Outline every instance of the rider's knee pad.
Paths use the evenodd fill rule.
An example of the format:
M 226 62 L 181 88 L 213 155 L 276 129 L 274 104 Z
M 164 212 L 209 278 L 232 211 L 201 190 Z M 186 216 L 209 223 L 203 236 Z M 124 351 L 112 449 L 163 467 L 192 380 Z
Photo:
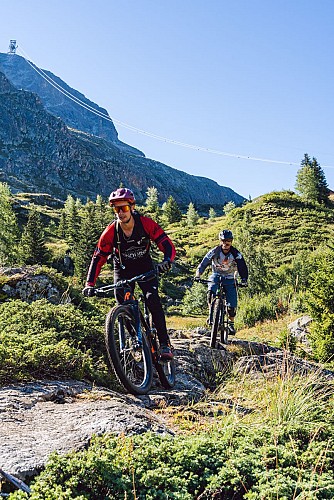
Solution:
M 230 307 L 228 307 L 228 313 L 230 317 L 235 317 L 236 313 L 236 308 Z

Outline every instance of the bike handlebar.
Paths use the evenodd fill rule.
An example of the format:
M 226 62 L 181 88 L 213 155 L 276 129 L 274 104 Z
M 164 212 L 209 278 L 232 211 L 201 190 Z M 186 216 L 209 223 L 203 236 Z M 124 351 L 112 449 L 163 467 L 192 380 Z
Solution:
M 213 283 L 217 284 L 217 282 L 213 280 L 209 280 L 200 278 L 198 277 L 194 277 L 193 280 L 194 282 L 198 282 L 204 284 L 208 284 L 210 283 L 215 284 Z M 241 282 L 235 281 L 235 285 L 238 287 L 247 287 L 248 285 L 247 283 L 243 283 Z M 222 277 L 219 277 L 221 282 L 222 282 Z
M 129 279 L 119 280 L 118 282 L 98 288 L 94 288 L 94 295 L 99 296 L 105 296 L 115 289 L 119 288 L 123 288 L 126 286 L 138 281 L 143 281 L 151 277 L 158 276 L 158 271 L 156 268 L 147 272 Z

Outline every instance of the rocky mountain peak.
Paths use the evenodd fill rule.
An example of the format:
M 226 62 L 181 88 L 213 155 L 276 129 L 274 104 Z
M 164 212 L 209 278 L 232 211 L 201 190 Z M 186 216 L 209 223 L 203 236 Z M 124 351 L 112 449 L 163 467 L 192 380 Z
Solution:
M 16 55 L 0 54 L 0 181 L 6 181 L 14 192 L 23 191 L 47 193 L 63 200 L 70 194 L 76 197 L 95 199 L 98 194 L 107 197 L 111 191 L 122 183 L 135 191 L 139 204 L 145 200 L 147 188 L 153 186 L 157 187 L 162 204 L 171 194 L 178 203 L 186 205 L 192 202 L 199 205 L 222 206 L 231 200 L 238 205 L 245 199 L 229 188 L 221 186 L 209 179 L 191 175 L 145 157 L 141 152 L 118 141 L 116 129 L 111 121 L 105 121 L 65 97 L 53 87 L 22 58 Z M 87 102 L 91 106 L 107 115 L 107 112 L 69 87 L 61 80 L 49 73 L 60 85 Z

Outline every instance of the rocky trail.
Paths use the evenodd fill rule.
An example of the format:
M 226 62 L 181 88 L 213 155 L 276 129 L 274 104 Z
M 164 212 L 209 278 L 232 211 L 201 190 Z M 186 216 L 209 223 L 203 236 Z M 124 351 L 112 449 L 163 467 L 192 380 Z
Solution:
M 108 389 L 73 380 L 41 381 L 15 385 L 0 388 L 0 468 L 21 479 L 37 474 L 44 466 L 51 452 L 57 451 L 62 454 L 82 449 L 88 445 L 92 436 L 110 433 L 130 435 L 150 431 L 158 433 L 173 433 L 163 412 L 155 413 L 155 409 L 184 405 L 206 399 L 210 406 L 210 399 L 205 397 L 209 390 L 214 388 L 217 373 L 232 369 L 244 372 L 254 371 L 268 374 L 282 370 L 288 357 L 290 366 L 299 373 L 305 373 L 311 370 L 319 370 L 318 366 L 296 358 L 281 350 L 262 344 L 234 339 L 227 350 L 223 349 L 213 350 L 209 348 L 209 338 L 205 329 L 192 332 L 191 338 L 174 338 L 177 369 L 177 382 L 173 390 L 163 390 L 156 379 L 148 395 L 138 397 L 113 391 Z M 334 373 L 324 370 L 323 376 L 334 378 Z

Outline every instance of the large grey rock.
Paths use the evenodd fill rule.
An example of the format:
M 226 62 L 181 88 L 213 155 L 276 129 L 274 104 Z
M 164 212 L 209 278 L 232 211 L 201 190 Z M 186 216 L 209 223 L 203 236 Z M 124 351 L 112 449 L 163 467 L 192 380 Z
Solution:
M 49 455 L 54 451 L 65 453 L 83 448 L 94 434 L 99 435 L 109 432 L 117 434 L 135 434 L 150 431 L 162 433 L 170 432 L 154 413 L 146 409 L 141 401 L 135 397 L 123 395 L 103 388 L 94 388 L 84 383 L 73 381 L 51 381 L 4 387 L 0 389 L 0 452 L 2 469 L 20 478 L 35 474 L 44 466 Z
M 72 450 L 79 450 L 88 445 L 92 436 L 107 433 L 131 435 L 148 431 L 173 434 L 161 412 L 157 415 L 152 409 L 161 409 L 171 405 L 180 405 L 185 406 L 204 399 L 207 403 L 206 412 L 210 411 L 211 403 L 213 415 L 216 411 L 215 402 L 206 399 L 208 389 L 214 389 L 217 383 L 217 378 L 233 369 L 240 373 L 250 372 L 267 376 L 285 375 L 288 365 L 291 374 L 304 374 L 313 371 L 323 377 L 334 379 L 334 373 L 295 357 L 283 351 L 260 344 L 234 339 L 232 343 L 233 349 L 210 349 L 208 331 L 204 329 L 195 331 L 190 338 L 178 338 L 175 331 L 173 339 L 177 372 L 177 381 L 175 387 L 169 391 L 162 389 L 156 376 L 151 390 L 147 395 L 138 397 L 123 394 L 100 387 L 95 387 L 80 381 L 43 381 L 14 385 L 0 388 L 0 446 L 1 468 L 5 471 L 23 479 L 40 471 L 53 451 L 64 454 Z M 237 411 L 247 413 L 249 409 L 241 407 Z M 225 404 L 236 406 L 233 401 L 226 400 Z M 243 350 L 246 355 L 237 357 Z M 238 346 L 239 353 L 235 354 Z
M 308 325 L 312 322 L 312 318 L 311 317 L 307 315 L 303 315 L 302 317 L 296 319 L 295 321 L 288 324 L 288 328 L 291 333 L 298 341 L 307 345 L 309 345 L 308 335 L 309 333 Z
M 175 387 L 169 391 L 162 389 L 156 375 L 152 389 L 148 395 L 138 397 L 122 394 L 103 388 L 93 387 L 83 382 L 73 381 L 43 381 L 9 386 L 0 388 L 0 452 L 2 467 L 5 471 L 21 478 L 35 474 L 44 466 L 49 455 L 54 451 L 64 453 L 86 447 L 93 434 L 101 435 L 108 432 L 116 434 L 136 434 L 148 431 L 163 433 L 172 432 L 160 418 L 150 410 L 171 405 L 184 405 L 198 401 L 205 395 L 207 388 L 214 383 L 216 369 L 230 363 L 231 357 L 226 351 L 213 350 L 209 348 L 209 337 L 190 339 L 177 339 L 173 341 L 176 351 L 177 381 Z
M 318 378 L 334 379 L 334 372 L 323 368 L 321 365 L 304 360 L 293 355 L 287 351 L 277 350 L 277 351 L 264 354 L 256 354 L 249 356 L 243 356 L 238 359 L 234 366 L 234 370 L 239 374 L 250 373 L 259 374 L 263 376 L 267 376 L 274 377 L 278 376 L 283 377 L 290 377 L 295 375 L 304 376 L 312 373 L 317 374 Z
M 54 304 L 58 304 L 61 300 L 61 294 L 48 275 L 42 272 L 40 266 L 25 266 L 20 268 L 10 268 L 0 267 L 0 276 L 5 276 L 8 278 L 7 282 L 0 287 L 0 292 L 3 298 L 6 296 L 12 299 L 19 299 L 25 302 L 32 302 L 43 298 Z

